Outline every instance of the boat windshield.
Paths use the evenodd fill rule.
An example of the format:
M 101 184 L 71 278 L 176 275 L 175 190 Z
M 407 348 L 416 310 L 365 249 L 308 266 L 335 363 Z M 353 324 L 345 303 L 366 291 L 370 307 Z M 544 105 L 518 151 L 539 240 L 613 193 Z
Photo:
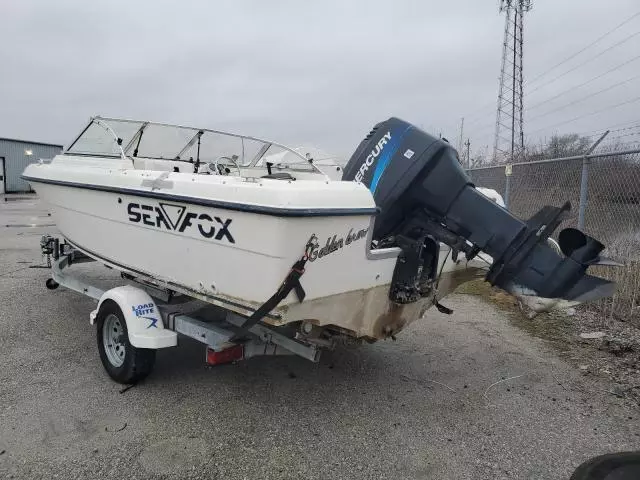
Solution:
M 211 130 L 129 120 L 109 119 L 101 117 L 94 117 L 89 124 L 64 153 L 72 155 L 103 156 L 119 157 L 123 155 L 130 157 L 206 163 L 215 162 L 234 164 L 245 167 L 259 165 L 265 162 L 282 163 L 306 165 L 311 168 L 304 154 L 277 143 L 246 136 Z

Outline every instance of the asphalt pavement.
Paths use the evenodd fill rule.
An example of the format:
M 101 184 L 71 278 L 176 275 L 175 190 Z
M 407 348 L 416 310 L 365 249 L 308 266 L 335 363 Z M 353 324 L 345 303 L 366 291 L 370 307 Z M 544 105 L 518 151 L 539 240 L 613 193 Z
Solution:
M 51 292 L 45 288 L 48 270 L 28 267 L 40 263 L 39 240 L 43 233 L 56 233 L 52 218 L 35 197 L 0 203 L 0 478 L 176 479 L 191 478 L 247 479 L 566 479 L 579 463 L 598 454 L 640 448 L 640 411 L 609 392 L 607 385 L 568 364 L 548 345 L 511 325 L 506 315 L 476 296 L 453 295 L 442 301 L 455 312 L 449 316 L 432 311 L 392 341 L 325 352 L 318 365 L 297 357 L 268 357 L 212 368 L 204 365 L 204 346 L 184 339 L 178 347 L 159 351 L 155 369 L 149 379 L 125 392 L 105 374 L 98 356 L 95 332 L 87 317 L 96 304 L 90 299 L 62 288 Z M 116 273 L 96 264 L 75 266 L 97 283 L 118 285 Z

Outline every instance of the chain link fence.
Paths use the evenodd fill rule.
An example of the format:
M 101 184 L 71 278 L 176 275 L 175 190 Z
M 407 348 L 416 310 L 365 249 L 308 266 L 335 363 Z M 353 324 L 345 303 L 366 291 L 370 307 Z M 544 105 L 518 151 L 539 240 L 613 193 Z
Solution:
M 607 247 L 603 254 L 624 264 L 624 267 L 598 267 L 593 269 L 593 273 L 616 281 L 618 285 L 616 296 L 601 301 L 594 305 L 608 315 L 614 315 L 632 321 L 640 327 L 640 149 L 596 154 L 587 156 L 561 158 L 528 163 L 476 168 L 467 171 L 477 186 L 494 189 L 504 196 L 508 209 L 521 218 L 527 219 L 545 205 L 560 206 L 567 201 L 571 202 L 572 208 L 569 216 L 555 232 L 556 237 L 561 229 L 567 227 L 578 227 L 604 243 Z

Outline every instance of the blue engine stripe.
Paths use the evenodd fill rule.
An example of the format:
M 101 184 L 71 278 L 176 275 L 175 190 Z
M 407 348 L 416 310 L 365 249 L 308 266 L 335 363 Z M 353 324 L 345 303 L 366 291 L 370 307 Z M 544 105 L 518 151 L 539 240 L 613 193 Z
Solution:
M 376 191 L 378 184 L 390 161 L 397 151 L 402 140 L 408 131 L 414 127 L 408 126 L 403 132 L 398 135 L 392 135 L 392 139 L 384 150 L 376 166 L 370 187 L 370 190 L 373 194 Z

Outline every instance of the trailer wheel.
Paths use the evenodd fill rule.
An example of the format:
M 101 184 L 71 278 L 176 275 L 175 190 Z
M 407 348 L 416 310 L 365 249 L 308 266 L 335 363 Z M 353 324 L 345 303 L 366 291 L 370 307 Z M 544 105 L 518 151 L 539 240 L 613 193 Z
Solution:
M 123 313 L 115 301 L 107 300 L 102 305 L 96 318 L 97 328 L 97 341 L 100 358 L 104 367 L 111 378 L 117 382 L 124 384 L 136 383 L 149 375 L 153 369 L 156 351 L 152 349 L 137 348 L 131 345 L 129 341 L 127 328 Z

